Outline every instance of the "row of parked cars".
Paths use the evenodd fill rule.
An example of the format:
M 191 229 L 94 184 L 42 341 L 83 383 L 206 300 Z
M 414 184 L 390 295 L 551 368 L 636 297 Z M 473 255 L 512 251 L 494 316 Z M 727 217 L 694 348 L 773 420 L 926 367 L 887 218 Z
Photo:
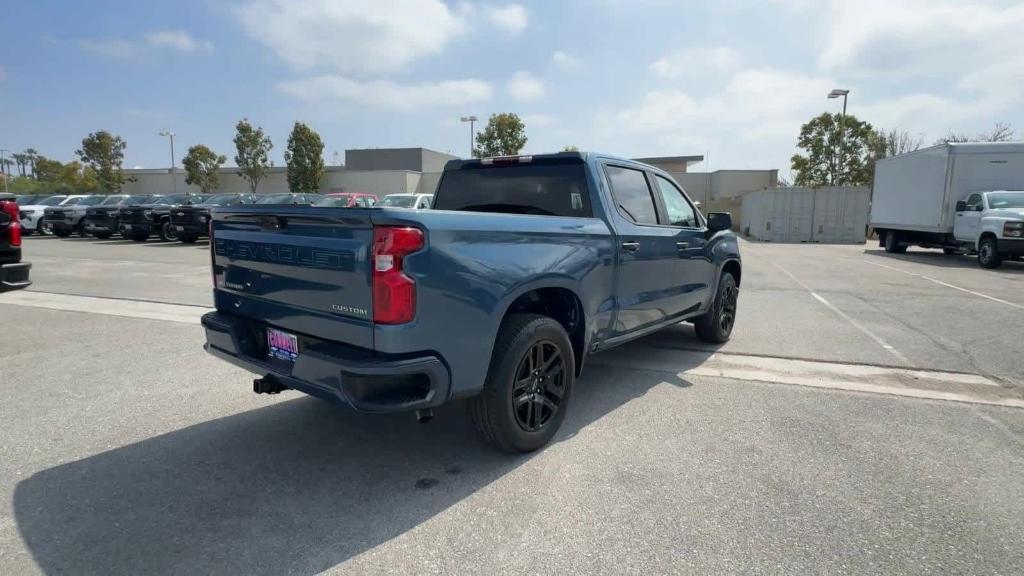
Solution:
M 392 194 L 380 198 L 374 194 L 351 192 L 321 194 L 297 193 L 250 194 L 246 193 L 145 195 L 78 195 L 16 196 L 21 227 L 24 234 L 51 234 L 61 237 L 77 236 L 105 239 L 119 233 L 123 238 L 143 242 L 155 235 L 164 241 L 179 241 L 192 244 L 207 233 L 211 210 L 217 207 L 245 204 L 280 205 L 306 205 L 326 207 L 368 207 L 379 206 L 424 209 L 431 208 L 433 196 L 428 194 Z

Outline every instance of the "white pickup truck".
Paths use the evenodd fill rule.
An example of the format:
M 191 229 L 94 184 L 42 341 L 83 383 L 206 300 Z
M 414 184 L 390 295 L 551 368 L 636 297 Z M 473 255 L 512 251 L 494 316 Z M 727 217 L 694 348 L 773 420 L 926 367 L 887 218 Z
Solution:
M 1024 190 L 1020 191 L 996 191 L 973 193 L 964 200 L 957 202 L 954 224 L 954 238 L 967 250 L 977 252 L 979 264 L 985 268 L 997 268 L 1006 258 L 1024 258 Z

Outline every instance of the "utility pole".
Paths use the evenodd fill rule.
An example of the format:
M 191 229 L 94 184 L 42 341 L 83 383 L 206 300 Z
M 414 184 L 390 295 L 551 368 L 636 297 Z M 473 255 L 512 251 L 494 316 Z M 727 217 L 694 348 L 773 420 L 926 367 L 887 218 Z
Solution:
M 163 131 L 158 134 L 164 137 L 168 137 L 170 142 L 171 165 L 170 170 L 170 175 L 172 179 L 172 188 L 174 193 L 177 193 L 175 170 L 174 140 L 175 134 L 173 131 Z
M 842 96 L 843 100 L 843 106 L 839 124 L 839 148 L 840 160 L 837 164 L 837 170 L 841 176 L 842 172 L 842 161 L 844 134 L 845 131 L 844 124 L 847 106 L 847 98 L 849 93 L 849 89 L 833 89 L 828 95 L 828 99 L 834 99 Z M 837 181 L 832 183 L 834 185 L 838 185 L 842 183 Z
M 474 146 L 474 139 L 475 135 L 474 124 L 478 119 L 474 114 L 469 116 L 464 116 L 460 118 L 460 122 L 469 122 L 470 126 L 470 153 L 469 158 L 473 158 Z

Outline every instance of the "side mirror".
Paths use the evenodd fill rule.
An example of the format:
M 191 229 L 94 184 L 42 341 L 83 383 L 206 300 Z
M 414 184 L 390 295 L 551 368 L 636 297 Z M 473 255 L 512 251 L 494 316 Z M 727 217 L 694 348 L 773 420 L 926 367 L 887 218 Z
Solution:
M 731 214 L 727 212 L 712 212 L 707 215 L 707 226 L 710 231 L 714 232 L 731 229 L 732 225 L 732 221 Z
M 955 209 L 956 212 L 962 212 L 967 210 L 967 206 L 965 201 L 961 200 L 956 202 Z
M 979 204 L 973 207 L 974 212 L 975 211 L 981 212 L 984 209 L 982 204 Z

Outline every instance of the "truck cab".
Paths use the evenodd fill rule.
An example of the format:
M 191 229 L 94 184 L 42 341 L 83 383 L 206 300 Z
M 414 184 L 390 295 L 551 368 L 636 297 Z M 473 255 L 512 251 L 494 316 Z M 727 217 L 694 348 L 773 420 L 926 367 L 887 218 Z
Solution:
M 1016 259 L 1024 257 L 1024 190 L 999 190 L 972 193 L 963 200 L 957 201 L 953 236 L 966 249 L 977 252 L 979 265 L 985 268 L 997 268 L 1004 259 Z

